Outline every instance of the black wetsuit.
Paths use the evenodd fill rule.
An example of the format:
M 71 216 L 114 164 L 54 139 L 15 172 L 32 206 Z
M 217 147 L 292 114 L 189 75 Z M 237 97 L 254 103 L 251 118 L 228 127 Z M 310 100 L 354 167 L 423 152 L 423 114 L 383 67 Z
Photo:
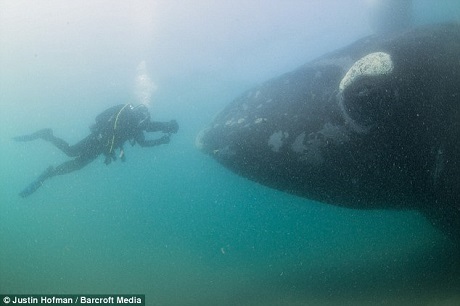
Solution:
M 134 107 L 128 104 L 123 104 L 112 107 L 103 112 L 96 118 L 96 122 L 91 128 L 91 134 L 86 137 L 74 145 L 70 145 L 62 139 L 54 136 L 51 129 L 44 129 L 32 134 L 13 138 L 15 141 L 31 141 L 39 138 L 50 142 L 67 155 L 75 158 L 55 167 L 50 166 L 33 182 L 26 187 L 20 194 L 23 197 L 29 196 L 41 186 L 45 180 L 54 176 L 68 173 L 82 168 L 94 160 L 101 154 L 105 154 L 105 163 L 108 164 L 117 158 L 116 150 L 119 150 L 119 156 L 124 162 L 124 156 L 123 145 L 127 140 L 133 145 L 136 143 L 143 147 L 150 147 L 162 144 L 169 143 L 169 135 L 178 131 L 178 123 L 174 120 L 167 122 L 156 122 L 150 121 L 150 116 L 146 107 L 142 106 Z M 144 131 L 149 132 L 155 132 L 160 131 L 167 134 L 158 139 L 150 140 L 145 139 Z

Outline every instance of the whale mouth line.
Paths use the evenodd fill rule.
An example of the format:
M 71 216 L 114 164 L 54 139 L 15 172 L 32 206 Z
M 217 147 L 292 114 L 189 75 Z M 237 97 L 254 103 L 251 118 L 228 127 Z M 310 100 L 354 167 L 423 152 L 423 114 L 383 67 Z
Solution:
M 338 102 L 341 112 L 346 124 L 355 132 L 361 134 L 368 134 L 371 129 L 373 125 L 364 125 L 360 124 L 353 119 L 350 114 L 345 105 L 344 100 L 343 94 L 341 91 L 338 95 Z

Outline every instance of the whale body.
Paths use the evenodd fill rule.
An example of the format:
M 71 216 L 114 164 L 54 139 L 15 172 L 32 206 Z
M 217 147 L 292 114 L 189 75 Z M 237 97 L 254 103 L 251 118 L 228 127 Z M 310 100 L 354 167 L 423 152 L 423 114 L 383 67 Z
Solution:
M 342 49 L 325 55 L 292 71 L 270 80 L 245 92 L 230 103 L 196 138 L 197 146 L 227 168 L 242 176 L 267 186 L 303 197 L 330 204 L 359 209 L 413 209 L 421 211 L 432 223 L 454 239 L 460 241 L 460 24 L 440 24 L 411 29 L 400 32 L 366 37 Z

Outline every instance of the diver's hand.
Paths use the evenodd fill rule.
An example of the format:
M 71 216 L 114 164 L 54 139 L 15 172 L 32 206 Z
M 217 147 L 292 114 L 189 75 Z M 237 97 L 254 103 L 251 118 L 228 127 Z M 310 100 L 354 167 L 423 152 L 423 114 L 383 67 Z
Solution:
M 168 133 L 177 133 L 179 126 L 176 120 L 172 120 L 165 124 L 165 129 L 164 127 L 163 132 Z

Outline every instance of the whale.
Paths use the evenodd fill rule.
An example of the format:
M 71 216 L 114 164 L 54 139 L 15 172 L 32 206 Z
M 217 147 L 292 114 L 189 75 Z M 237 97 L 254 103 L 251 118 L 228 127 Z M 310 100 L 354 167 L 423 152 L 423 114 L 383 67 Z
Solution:
M 233 100 L 200 131 L 195 141 L 198 148 L 228 169 L 243 177 L 269 187 L 298 196 L 328 204 L 357 209 L 390 209 L 419 211 L 438 229 L 460 244 L 460 25 L 456 23 L 429 25 L 365 37 L 343 48 L 324 55 L 292 71 L 269 80 L 244 92 Z

